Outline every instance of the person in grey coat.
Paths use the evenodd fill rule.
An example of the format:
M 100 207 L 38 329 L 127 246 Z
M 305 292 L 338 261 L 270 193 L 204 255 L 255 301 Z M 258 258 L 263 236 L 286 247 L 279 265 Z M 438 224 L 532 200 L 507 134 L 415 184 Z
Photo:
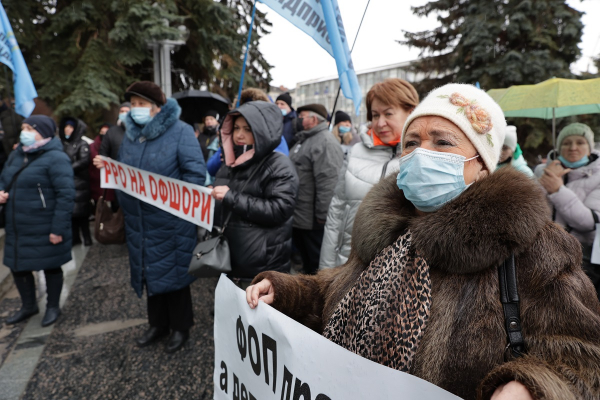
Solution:
M 326 107 L 319 104 L 310 104 L 298 108 L 299 117 L 302 121 L 303 130 L 296 134 L 296 143 L 290 151 L 290 158 L 293 162 L 297 170 L 300 182 L 293 225 L 293 243 L 301 254 L 304 271 L 309 274 L 313 274 L 317 272 L 319 264 L 320 252 L 328 209 L 333 196 L 340 169 L 343 163 L 343 152 L 339 144 L 328 130 Z
M 596 233 L 596 225 L 600 220 L 600 152 L 594 150 L 594 135 L 589 126 L 581 123 L 572 123 L 561 130 L 557 139 L 557 151 L 549 152 L 547 165 L 538 165 L 535 171 L 536 176 L 547 194 L 547 198 L 552 208 L 552 214 L 553 220 L 564 227 L 581 242 L 583 250 L 583 268 L 591 279 L 600 298 L 600 265 L 591 263 L 592 246 Z

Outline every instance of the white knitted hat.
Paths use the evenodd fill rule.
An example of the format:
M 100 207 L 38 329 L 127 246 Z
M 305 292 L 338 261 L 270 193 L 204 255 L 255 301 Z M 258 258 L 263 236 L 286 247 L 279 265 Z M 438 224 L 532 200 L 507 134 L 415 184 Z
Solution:
M 505 135 L 506 123 L 503 112 L 498 104 L 486 93 L 472 85 L 464 84 L 448 84 L 430 92 L 426 98 L 417 106 L 407 119 L 402 132 L 403 137 L 412 121 L 419 117 L 426 116 L 440 116 L 452 122 L 459 127 L 475 147 L 488 170 L 493 172 L 498 162 Z
M 505 130 L 506 134 L 504 141 L 504 145 L 508 146 L 513 152 L 516 150 L 517 144 L 517 130 L 516 126 L 510 125 L 508 125 Z

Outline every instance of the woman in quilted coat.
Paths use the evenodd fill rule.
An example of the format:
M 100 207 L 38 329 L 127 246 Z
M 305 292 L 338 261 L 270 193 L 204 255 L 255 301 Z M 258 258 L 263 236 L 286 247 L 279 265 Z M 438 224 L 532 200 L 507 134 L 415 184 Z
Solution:
M 292 276 L 271 272 L 258 275 L 245 294 L 252 309 L 261 300 L 360 356 L 421 378 L 465 399 L 600 399 L 598 372 L 600 361 L 600 304 L 590 281 L 581 268 L 581 249 L 577 240 L 551 221 L 543 192 L 536 182 L 510 167 L 495 171 L 504 138 L 506 124 L 502 110 L 486 93 L 470 85 L 448 84 L 432 91 L 410 115 L 403 130 L 399 174 L 385 178 L 369 192 L 358 210 L 353 230 L 351 254 L 345 265 L 320 271 L 316 276 Z M 519 299 L 510 303 L 502 284 L 515 288 Z M 506 273 L 512 263 L 515 274 Z M 503 302 L 510 304 L 505 312 Z
M 362 142 L 353 146 L 348 154 L 329 207 L 319 262 L 319 269 L 334 267 L 343 264 L 348 260 L 353 225 L 357 210 L 367 192 L 386 175 L 397 172 L 396 151 L 404 124 L 410 113 L 419 103 L 419 95 L 411 84 L 401 79 L 392 78 L 375 84 L 366 95 L 367 117 L 371 124 L 371 130 L 366 129 L 359 134 Z
M 265 271 L 289 272 L 292 241 L 292 218 L 295 206 L 299 183 L 298 177 L 293 164 L 287 156 L 275 150 L 282 141 L 282 128 L 283 124 L 279 108 L 273 104 L 263 101 L 251 101 L 228 113 L 221 128 L 221 135 L 225 162 L 223 176 L 218 175 L 214 185 L 213 196 L 220 202 L 215 212 L 221 212 L 222 221 L 231 212 L 231 218 L 225 232 L 231 251 L 232 270 L 229 275 L 239 281 L 240 286 L 246 287 L 258 273 Z
M 535 173 L 546 192 L 546 197 L 552 209 L 553 220 L 562 226 L 581 242 L 583 250 L 583 267 L 593 283 L 600 299 L 600 265 L 591 263 L 592 246 L 596 232 L 596 224 L 600 222 L 600 152 L 594 150 L 594 135 L 592 131 L 587 125 L 580 123 L 572 123 L 561 130 L 557 139 L 557 151 L 552 151 L 548 157 L 548 163 L 537 167 Z
M 197 230 L 195 225 L 119 191 L 117 195 L 125 217 L 125 228 L 130 260 L 131 284 L 140 298 L 145 287 L 147 293 L 149 328 L 137 341 L 138 346 L 144 347 L 171 333 L 165 349 L 168 354 L 181 349 L 189 337 L 189 330 L 193 324 L 192 300 L 189 285 L 195 280 L 187 272 L 197 237 Z M 133 107 L 125 119 L 126 135 L 119 151 L 119 161 L 137 168 L 198 185 L 204 185 L 206 173 L 204 158 L 192 127 L 178 119 L 182 110 L 174 99 L 166 99 L 160 87 L 151 82 L 143 81 L 132 84 L 124 95 Z
M 0 204 L 5 204 L 6 234 L 4 253 L 4 265 L 10 268 L 22 301 L 22 308 L 15 314 L 7 319 L 6 323 L 13 324 L 25 320 L 39 312 L 36 293 L 35 280 L 32 271 L 44 271 L 47 290 L 47 304 L 42 326 L 53 324 L 60 315 L 59 302 L 63 284 L 63 273 L 61 266 L 72 259 L 71 252 L 72 241 L 71 220 L 75 195 L 75 188 L 71 163 L 68 156 L 64 153 L 60 138 L 55 136 L 56 126 L 53 120 L 47 116 L 35 115 L 24 120 L 20 137 L 20 144 L 11 154 L 0 176 Z

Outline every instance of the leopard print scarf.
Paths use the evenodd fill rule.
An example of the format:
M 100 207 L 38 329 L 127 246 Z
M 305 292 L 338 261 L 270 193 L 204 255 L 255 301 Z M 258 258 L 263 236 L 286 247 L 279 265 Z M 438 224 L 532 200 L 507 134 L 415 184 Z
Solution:
M 431 284 L 428 264 L 424 259 L 417 255 L 411 245 L 411 232 L 406 230 L 394 243 L 383 250 L 370 264 L 339 304 L 324 330 L 324 336 L 335 343 L 361 356 L 391 368 L 406 372 L 410 370 L 414 355 L 425 330 L 429 316 L 431 297 Z

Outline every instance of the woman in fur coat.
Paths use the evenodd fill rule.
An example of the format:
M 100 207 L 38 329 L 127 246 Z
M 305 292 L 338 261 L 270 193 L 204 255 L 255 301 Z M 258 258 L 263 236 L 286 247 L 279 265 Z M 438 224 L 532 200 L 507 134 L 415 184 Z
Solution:
M 484 92 L 470 85 L 450 84 L 433 91 L 415 110 L 408 119 L 403 132 L 400 173 L 377 184 L 366 196 L 357 213 L 353 231 L 351 254 L 346 265 L 321 271 L 315 276 L 292 276 L 271 272 L 259 274 L 247 291 L 247 300 L 252 309 L 261 300 L 351 351 L 386 366 L 415 375 L 465 399 L 600 399 L 600 306 L 591 283 L 581 268 L 581 251 L 578 241 L 551 221 L 543 192 L 534 181 L 511 169 L 503 169 L 493 174 L 503 142 L 506 123 L 501 108 Z M 513 254 L 516 266 L 516 283 L 520 300 L 520 318 L 514 324 L 506 323 L 500 289 L 499 268 Z M 525 345 L 510 345 L 506 327 L 513 333 L 521 331 Z

